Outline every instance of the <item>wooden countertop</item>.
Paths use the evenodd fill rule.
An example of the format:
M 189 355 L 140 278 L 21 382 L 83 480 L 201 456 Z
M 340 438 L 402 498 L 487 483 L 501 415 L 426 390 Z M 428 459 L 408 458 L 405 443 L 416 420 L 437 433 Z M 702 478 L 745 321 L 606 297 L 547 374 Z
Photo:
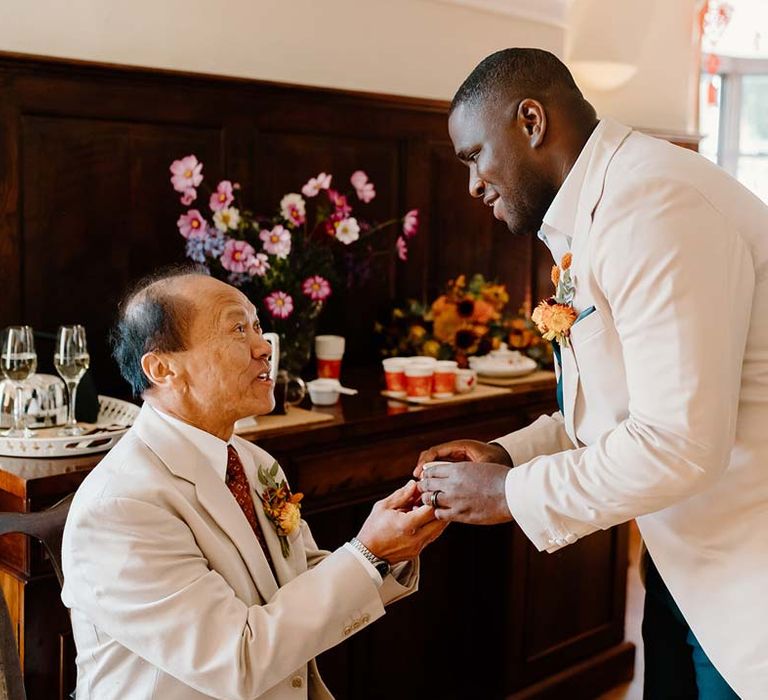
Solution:
M 504 413 L 528 404 L 551 404 L 555 385 L 554 373 L 536 373 L 530 381 L 522 380 L 504 393 L 473 401 L 424 406 L 407 404 L 389 399 L 380 394 L 383 384 L 383 375 L 372 369 L 345 370 L 343 381 L 345 385 L 360 390 L 357 396 L 342 396 L 339 403 L 330 407 L 312 406 L 307 397 L 302 404 L 303 408 L 328 414 L 332 419 L 318 423 L 262 432 L 258 437 L 258 444 L 269 451 L 284 449 L 289 440 L 291 450 L 325 449 L 339 442 L 373 440 L 388 433 L 412 433 L 439 422 L 449 422 L 486 413 Z M 53 501 L 68 485 L 74 491 L 85 476 L 107 453 L 75 457 L 49 458 L 25 458 L 0 456 L 0 510 L 18 510 L 24 501 L 34 500 L 40 508 Z M 23 502 L 11 505 L 16 498 Z

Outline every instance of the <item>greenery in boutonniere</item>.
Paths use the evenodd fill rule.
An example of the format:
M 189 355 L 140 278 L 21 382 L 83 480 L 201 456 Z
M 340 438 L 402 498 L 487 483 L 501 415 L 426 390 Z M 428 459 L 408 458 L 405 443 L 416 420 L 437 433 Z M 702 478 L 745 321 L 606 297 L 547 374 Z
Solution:
M 570 328 L 578 317 L 572 305 L 575 293 L 575 289 L 571 273 L 572 254 L 568 252 L 562 258 L 560 266 L 553 266 L 551 276 L 556 292 L 554 296 L 541 301 L 532 314 L 532 319 L 545 339 L 558 342 L 561 346 L 568 346 L 569 342 Z
M 278 483 L 276 479 L 279 469 L 278 463 L 276 461 L 270 469 L 258 468 L 258 480 L 265 487 L 261 497 L 264 512 L 273 526 L 280 541 L 283 557 L 287 558 L 290 554 L 290 546 L 287 538 L 299 528 L 301 523 L 300 504 L 303 497 L 302 493 L 292 494 L 285 480 Z

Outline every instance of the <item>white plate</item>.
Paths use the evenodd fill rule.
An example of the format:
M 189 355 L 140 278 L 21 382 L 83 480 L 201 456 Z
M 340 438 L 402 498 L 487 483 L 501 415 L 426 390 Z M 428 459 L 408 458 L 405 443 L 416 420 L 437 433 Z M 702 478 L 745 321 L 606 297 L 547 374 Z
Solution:
M 33 438 L 15 438 L 0 436 L 0 455 L 23 457 L 45 457 L 72 456 L 109 451 L 128 430 L 139 413 L 140 408 L 134 404 L 114 398 L 99 395 L 99 414 L 96 424 L 85 424 L 81 423 L 81 427 L 94 429 L 93 433 L 82 436 L 57 436 L 58 428 L 45 428 L 33 431 Z
M 524 358 L 515 363 L 505 363 L 480 357 L 469 357 L 470 367 L 476 370 L 479 376 L 506 378 L 523 376 L 532 372 L 538 367 L 536 361 L 530 358 Z

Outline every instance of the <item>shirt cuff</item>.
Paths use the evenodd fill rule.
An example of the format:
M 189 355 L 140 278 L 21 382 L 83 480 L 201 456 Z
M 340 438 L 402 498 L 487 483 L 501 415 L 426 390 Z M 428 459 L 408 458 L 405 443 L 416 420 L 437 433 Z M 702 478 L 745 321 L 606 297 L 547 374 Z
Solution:
M 361 564 L 365 567 L 366 571 L 376 586 L 381 587 L 383 580 L 379 572 L 367 558 L 357 549 L 348 542 L 345 542 L 343 547 L 353 554 Z

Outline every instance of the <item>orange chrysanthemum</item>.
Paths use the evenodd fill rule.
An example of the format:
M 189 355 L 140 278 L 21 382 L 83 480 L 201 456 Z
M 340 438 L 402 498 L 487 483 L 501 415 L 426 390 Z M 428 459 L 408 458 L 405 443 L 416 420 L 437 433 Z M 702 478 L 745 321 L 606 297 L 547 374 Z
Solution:
M 560 270 L 558 266 L 554 264 L 551 271 L 551 279 L 554 286 L 557 287 L 560 277 Z
M 545 339 L 550 340 L 557 340 L 561 343 L 566 343 L 570 328 L 576 320 L 577 314 L 571 306 L 556 303 L 551 299 L 540 302 L 532 314 L 532 319 Z
M 570 268 L 572 261 L 572 253 L 568 252 L 563 255 L 561 262 L 561 266 L 563 271 L 564 271 Z

